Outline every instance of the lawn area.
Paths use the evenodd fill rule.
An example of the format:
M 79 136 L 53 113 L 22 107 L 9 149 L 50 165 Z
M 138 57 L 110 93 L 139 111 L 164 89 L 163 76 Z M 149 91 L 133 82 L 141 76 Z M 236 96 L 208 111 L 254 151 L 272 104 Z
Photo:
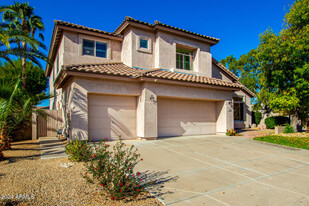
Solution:
M 148 193 L 143 194 L 135 200 L 129 201 L 122 200 L 120 201 L 112 201 L 109 196 L 96 185 L 92 184 L 88 184 L 81 174 L 85 174 L 85 168 L 83 163 L 74 163 L 68 168 L 61 166 L 71 163 L 67 158 L 45 159 L 40 159 L 40 147 L 38 141 L 26 141 L 14 142 L 12 146 L 12 150 L 7 150 L 3 152 L 7 159 L 0 162 L 0 205 L 162 205 L 160 202 Z
M 277 144 L 284 145 L 292 147 L 300 148 L 309 150 L 309 136 L 307 135 L 301 135 L 303 136 L 293 134 L 289 135 L 287 134 L 283 134 L 285 135 L 272 135 L 257 137 L 254 138 L 254 140 L 272 143 Z

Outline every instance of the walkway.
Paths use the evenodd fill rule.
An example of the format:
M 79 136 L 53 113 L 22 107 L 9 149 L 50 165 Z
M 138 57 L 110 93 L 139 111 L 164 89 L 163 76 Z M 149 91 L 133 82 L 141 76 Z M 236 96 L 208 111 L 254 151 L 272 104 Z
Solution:
M 41 154 L 41 159 L 48 159 L 57 158 L 66 157 L 69 155 L 65 154 L 65 147 L 63 143 L 56 137 L 40 137 L 39 139 Z

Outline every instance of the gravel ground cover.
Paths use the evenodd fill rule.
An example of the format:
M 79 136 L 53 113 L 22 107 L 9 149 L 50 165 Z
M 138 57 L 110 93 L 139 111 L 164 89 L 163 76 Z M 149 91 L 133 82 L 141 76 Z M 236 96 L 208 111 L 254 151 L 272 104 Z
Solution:
M 14 142 L 10 151 L 4 151 L 4 155 L 8 158 L 4 161 L 0 162 L 0 205 L 162 205 L 159 201 L 146 192 L 135 200 L 129 201 L 124 200 L 120 201 L 113 201 L 96 185 L 86 183 L 88 182 L 80 175 L 86 171 L 82 163 L 69 164 L 70 162 L 67 158 L 63 158 L 43 160 L 40 159 L 39 142 L 30 140 L 28 141 Z

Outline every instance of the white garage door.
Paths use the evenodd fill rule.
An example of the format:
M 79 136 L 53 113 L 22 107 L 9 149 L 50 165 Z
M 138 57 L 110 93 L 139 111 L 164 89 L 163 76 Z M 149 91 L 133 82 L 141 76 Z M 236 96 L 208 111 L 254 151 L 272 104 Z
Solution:
M 97 141 L 106 137 L 109 140 L 118 140 L 119 136 L 123 139 L 136 139 L 136 97 L 121 96 L 107 95 L 98 95 L 90 94 L 88 97 L 88 130 L 89 136 L 93 141 Z
M 216 106 L 215 102 L 209 101 L 184 100 L 180 99 L 172 99 L 158 98 L 158 135 L 159 137 L 191 135 L 212 134 L 216 134 Z

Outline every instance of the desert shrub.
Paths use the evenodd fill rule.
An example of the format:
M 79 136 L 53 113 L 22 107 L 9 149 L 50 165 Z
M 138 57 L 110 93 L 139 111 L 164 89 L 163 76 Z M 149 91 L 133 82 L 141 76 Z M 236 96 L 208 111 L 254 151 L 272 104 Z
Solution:
M 289 125 L 285 125 L 285 127 L 283 133 L 294 133 L 294 128 L 293 127 Z
M 265 120 L 266 127 L 269 129 L 274 129 L 274 128 L 276 125 L 281 126 L 287 124 L 289 124 L 289 119 L 288 117 L 280 116 L 270 116 L 272 117 L 267 117 Z
M 260 123 L 262 119 L 262 113 L 260 112 L 256 112 L 254 113 L 255 117 L 255 122 L 257 125 L 260 124 Z
M 226 135 L 229 136 L 234 136 L 238 135 L 235 129 L 229 129 L 231 130 L 227 129 Z
M 134 168 L 138 162 L 142 161 L 139 154 L 134 146 L 127 147 L 122 141 L 117 142 L 112 149 L 109 149 L 109 145 L 105 141 L 101 141 L 95 148 L 96 153 L 92 157 L 90 161 L 85 164 L 87 171 L 84 177 L 89 183 L 100 184 L 100 187 L 107 192 L 110 196 L 112 200 L 116 200 L 126 198 L 136 198 L 140 193 L 145 191 L 144 188 L 150 183 L 143 183 L 139 172 L 134 173 Z
M 77 140 L 71 140 L 65 147 L 65 153 L 69 155 L 68 159 L 72 161 L 81 162 L 81 161 L 86 162 L 91 158 L 93 154 L 92 147 L 87 141 L 81 140 L 75 139 Z

